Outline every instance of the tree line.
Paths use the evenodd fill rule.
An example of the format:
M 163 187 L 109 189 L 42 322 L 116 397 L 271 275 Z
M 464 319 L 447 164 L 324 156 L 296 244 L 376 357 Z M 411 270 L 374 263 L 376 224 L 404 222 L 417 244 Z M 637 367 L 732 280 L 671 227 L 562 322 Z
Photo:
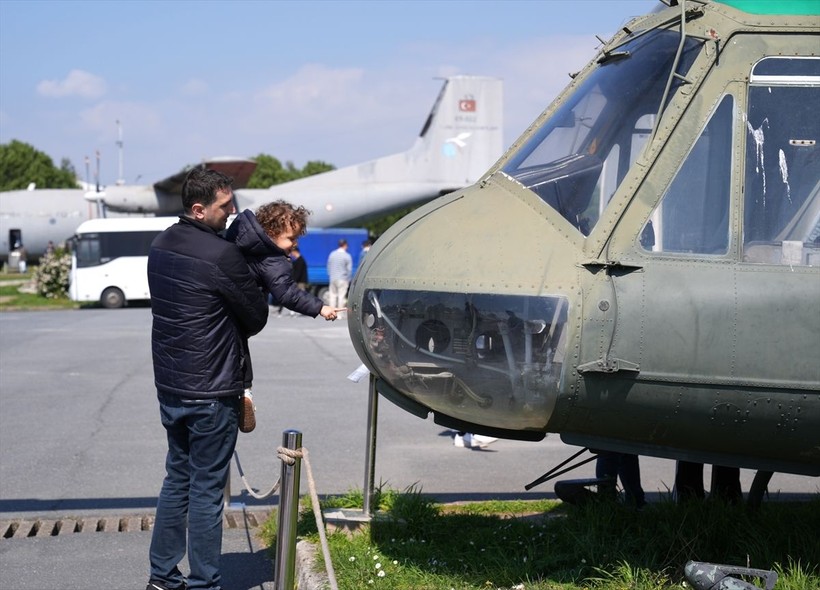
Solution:
M 21 141 L 13 140 L 6 144 L 0 144 L 0 191 L 25 189 L 33 182 L 37 188 L 78 188 L 80 184 L 75 168 L 68 158 L 62 158 L 59 168 L 48 155 Z M 283 163 L 275 157 L 265 154 L 260 154 L 254 158 L 257 164 L 256 168 L 248 183 L 248 188 L 263 188 L 335 169 L 333 165 L 320 161 L 309 161 L 303 168 L 298 168 L 290 161 Z

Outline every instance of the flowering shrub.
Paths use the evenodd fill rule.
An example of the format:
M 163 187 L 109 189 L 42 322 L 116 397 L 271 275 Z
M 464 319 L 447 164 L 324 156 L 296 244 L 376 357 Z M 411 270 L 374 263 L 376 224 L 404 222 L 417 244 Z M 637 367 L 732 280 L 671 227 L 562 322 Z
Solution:
M 69 251 L 64 248 L 55 248 L 52 252 L 48 252 L 40 259 L 39 266 L 35 269 L 33 276 L 37 292 L 41 296 L 48 298 L 62 298 L 67 296 L 69 287 L 69 277 L 71 265 L 71 257 Z

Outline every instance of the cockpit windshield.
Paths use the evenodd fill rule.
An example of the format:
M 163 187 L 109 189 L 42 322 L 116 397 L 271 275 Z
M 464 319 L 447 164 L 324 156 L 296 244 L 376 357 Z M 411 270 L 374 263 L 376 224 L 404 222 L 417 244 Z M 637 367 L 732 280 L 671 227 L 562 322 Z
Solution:
M 559 213 L 585 236 L 591 232 L 608 202 L 649 137 L 673 66 L 680 41 L 680 32 L 671 30 L 654 30 L 633 39 L 601 57 L 597 68 L 510 159 L 502 168 L 503 172 L 533 191 Z M 685 76 L 701 47 L 702 40 L 687 37 L 676 72 L 680 76 Z M 676 77 L 668 95 L 670 100 L 682 82 Z

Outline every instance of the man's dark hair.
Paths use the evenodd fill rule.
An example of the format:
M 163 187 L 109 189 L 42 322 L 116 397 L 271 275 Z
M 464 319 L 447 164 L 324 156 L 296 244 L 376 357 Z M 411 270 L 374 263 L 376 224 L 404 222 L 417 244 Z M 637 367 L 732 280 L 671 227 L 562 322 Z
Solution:
M 216 199 L 216 192 L 231 190 L 233 178 L 217 171 L 197 166 L 188 173 L 183 183 L 181 193 L 183 209 L 187 212 L 191 211 L 194 204 L 199 203 L 205 206 L 211 205 Z

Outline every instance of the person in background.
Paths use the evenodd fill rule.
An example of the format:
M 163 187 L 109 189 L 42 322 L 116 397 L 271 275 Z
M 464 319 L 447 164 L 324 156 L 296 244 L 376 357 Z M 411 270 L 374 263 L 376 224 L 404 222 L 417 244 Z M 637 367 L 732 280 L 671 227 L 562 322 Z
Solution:
M 598 486 L 600 496 L 612 499 L 617 498 L 616 482 L 619 478 L 624 492 L 624 502 L 629 505 L 640 508 L 646 504 L 644 492 L 641 485 L 639 461 L 638 455 L 616 452 L 600 451 L 596 463 L 596 478 L 606 478 L 611 479 L 611 486 L 602 484 Z
M 673 498 L 679 503 L 694 500 L 702 500 L 706 498 L 706 493 L 704 485 L 704 464 L 690 461 L 676 460 L 675 482 L 673 489 Z M 712 467 L 710 498 L 719 498 L 731 503 L 737 503 L 743 499 L 739 468 L 714 465 Z
M 12 252 L 16 254 L 18 262 L 16 271 L 22 274 L 26 273 L 27 269 L 27 253 L 25 248 L 20 241 L 16 241 L 13 248 Z
M 306 290 L 309 280 L 307 262 L 301 253 L 297 244 L 292 248 L 291 255 L 291 259 L 293 267 L 292 277 L 298 288 L 302 290 Z
M 338 243 L 338 248 L 331 253 L 328 258 L 327 266 L 329 281 L 329 305 L 334 308 L 345 308 L 347 301 L 347 293 L 352 277 L 352 258 L 348 251 L 348 241 L 342 238 Z
M 453 441 L 454 446 L 461 448 L 483 448 L 497 441 L 497 438 L 460 431 L 455 433 Z
M 362 246 L 361 251 L 359 257 L 359 263 L 360 265 L 366 255 L 369 251 L 372 245 L 372 241 L 369 239 L 362 242 Z
M 268 320 L 268 306 L 239 248 L 217 235 L 225 228 L 228 217 L 234 213 L 232 179 L 218 172 L 197 167 L 187 174 L 181 190 L 183 214 L 176 223 L 153 239 L 148 259 L 148 280 L 151 298 L 153 367 L 161 418 L 167 437 L 166 475 L 160 491 L 149 554 L 150 576 L 146 590 L 221 589 L 222 498 L 238 433 L 240 398 L 251 375 L 247 339 L 261 330 Z M 190 572 L 186 578 L 179 568 L 187 549 Z
M 291 275 L 293 280 L 300 290 L 306 291 L 308 282 L 308 271 L 307 264 L 298 247 L 298 243 L 291 248 L 290 258 L 292 265 L 292 270 Z M 280 304 L 278 310 L 279 315 L 283 313 L 284 306 Z M 294 317 L 297 313 L 291 310 L 289 316 Z

